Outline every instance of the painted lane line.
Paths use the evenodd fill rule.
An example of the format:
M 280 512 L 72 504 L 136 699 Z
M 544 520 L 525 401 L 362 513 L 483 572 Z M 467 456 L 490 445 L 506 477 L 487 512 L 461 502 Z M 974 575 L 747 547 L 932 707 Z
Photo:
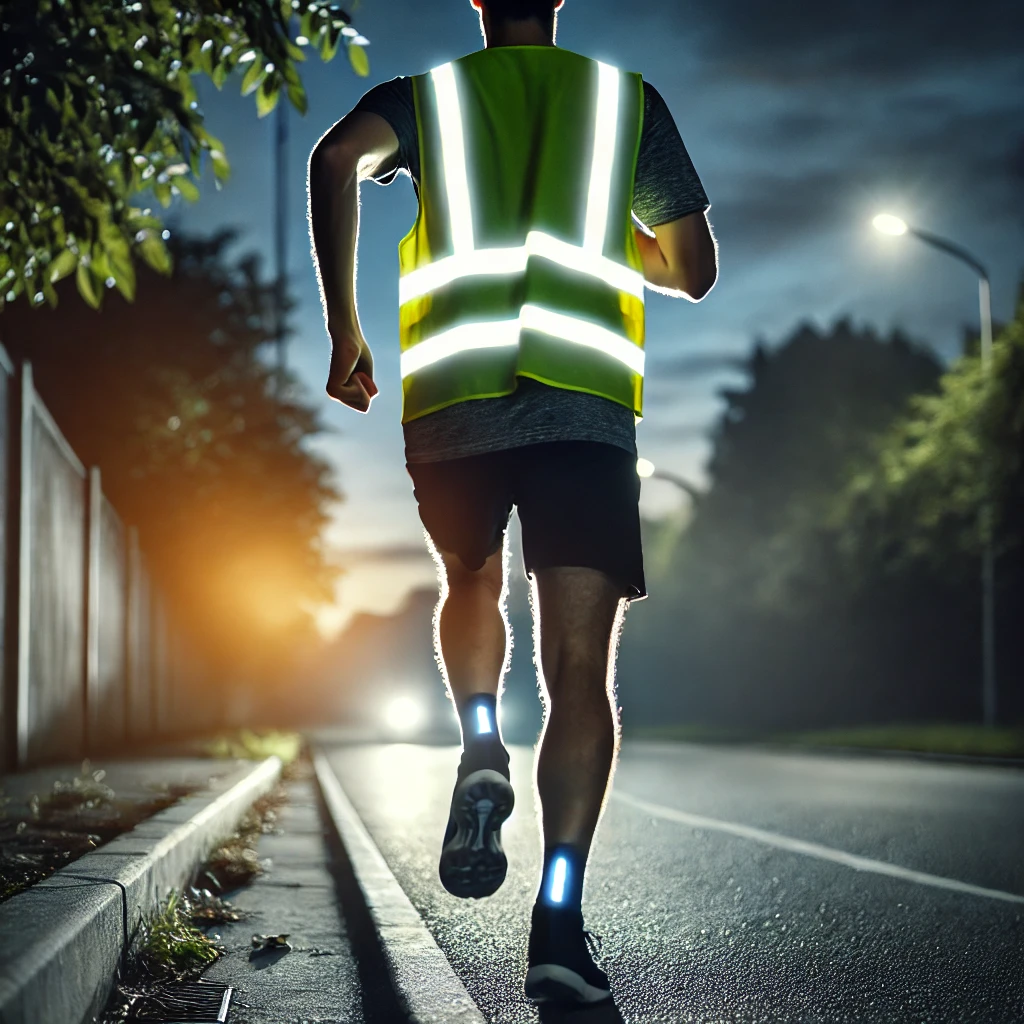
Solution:
M 621 791 L 614 791 L 612 799 L 654 816 L 701 830 L 721 832 L 757 842 L 783 850 L 839 864 L 857 871 L 868 872 L 945 890 L 1018 904 L 1024 904 L 1024 896 L 960 881 L 853 854 L 823 845 L 782 835 L 754 827 L 694 814 L 643 800 Z
M 486 1020 L 391 870 L 342 786 L 326 755 L 317 750 L 313 757 L 316 776 L 332 823 L 344 847 L 358 886 L 383 948 L 392 983 L 411 1024 L 486 1024 Z

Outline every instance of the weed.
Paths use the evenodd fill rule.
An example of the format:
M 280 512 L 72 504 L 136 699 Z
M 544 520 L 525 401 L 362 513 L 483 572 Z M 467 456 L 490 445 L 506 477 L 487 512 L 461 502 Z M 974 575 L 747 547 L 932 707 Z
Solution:
M 177 892 L 171 893 L 156 915 L 141 925 L 139 936 L 138 957 L 145 972 L 152 977 L 171 976 L 179 979 L 199 972 L 222 955 L 222 949 L 193 925 L 188 901 Z

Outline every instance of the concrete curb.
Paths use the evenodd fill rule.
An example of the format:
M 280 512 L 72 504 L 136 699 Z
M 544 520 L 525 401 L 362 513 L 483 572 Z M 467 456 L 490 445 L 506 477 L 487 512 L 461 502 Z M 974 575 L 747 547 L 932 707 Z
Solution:
M 394 876 L 347 796 L 324 754 L 316 751 L 313 759 L 318 782 L 333 825 L 349 859 L 356 882 L 379 939 L 392 985 L 411 1024 L 486 1024 L 486 1020 Z
M 229 835 L 255 800 L 270 790 L 280 777 L 282 765 L 276 756 L 257 764 L 245 765 L 219 780 L 208 790 L 185 799 L 0 905 L 0 1023 L 5 1024 L 77 1024 L 93 1020 L 104 1006 L 131 936 L 143 917 L 153 912 L 169 890 L 181 887 L 214 846 Z

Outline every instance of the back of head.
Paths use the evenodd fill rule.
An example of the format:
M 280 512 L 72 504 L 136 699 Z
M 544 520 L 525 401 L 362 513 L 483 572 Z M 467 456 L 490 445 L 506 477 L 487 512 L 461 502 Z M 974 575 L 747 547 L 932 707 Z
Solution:
M 565 0 L 473 0 L 474 6 L 481 6 L 485 7 L 491 18 L 498 21 L 522 21 L 531 19 L 546 23 L 551 20 L 552 16 L 563 4 Z

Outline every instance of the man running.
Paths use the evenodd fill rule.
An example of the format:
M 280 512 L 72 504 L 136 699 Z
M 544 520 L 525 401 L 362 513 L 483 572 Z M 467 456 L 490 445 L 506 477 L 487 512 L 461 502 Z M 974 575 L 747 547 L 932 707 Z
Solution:
M 608 788 L 619 741 L 613 666 L 626 605 L 646 595 L 641 548 L 634 425 L 642 410 L 645 287 L 699 302 L 718 277 L 716 247 L 706 219 L 709 203 L 662 97 L 640 77 L 556 47 L 556 21 L 564 0 L 470 0 L 481 20 L 485 49 L 416 77 L 397 79 L 374 88 L 319 142 L 310 160 L 310 217 L 327 327 L 334 345 L 327 394 L 364 413 L 376 394 L 372 356 L 359 324 L 355 293 L 359 184 L 368 179 L 387 185 L 402 171 L 412 178 L 420 202 L 417 222 L 400 246 L 400 341 L 406 459 L 423 523 L 436 549 L 441 589 L 436 635 L 443 674 L 461 723 L 463 751 L 440 859 L 440 881 L 456 897 L 488 897 L 507 873 L 499 832 L 513 805 L 508 755 L 501 741 L 497 702 L 509 658 L 504 541 L 511 510 L 517 507 L 539 636 L 539 673 L 546 714 L 535 771 L 543 824 L 544 864 L 531 927 L 526 994 L 533 999 L 591 1003 L 610 997 L 609 981 L 590 956 L 581 909 L 585 868 Z

